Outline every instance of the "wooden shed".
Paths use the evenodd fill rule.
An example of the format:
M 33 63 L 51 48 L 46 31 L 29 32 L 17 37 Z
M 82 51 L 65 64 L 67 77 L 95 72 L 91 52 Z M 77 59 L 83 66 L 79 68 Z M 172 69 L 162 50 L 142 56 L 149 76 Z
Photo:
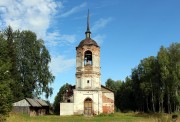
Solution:
M 49 112 L 49 106 L 47 102 L 43 100 L 37 99 L 26 98 L 17 102 L 13 103 L 13 112 L 25 113 L 30 115 L 31 116 L 35 116 L 48 114 Z

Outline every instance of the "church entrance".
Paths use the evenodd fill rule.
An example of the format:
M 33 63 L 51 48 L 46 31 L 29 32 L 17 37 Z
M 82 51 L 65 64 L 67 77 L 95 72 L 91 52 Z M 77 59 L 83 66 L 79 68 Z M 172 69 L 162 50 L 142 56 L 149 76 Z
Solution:
M 87 115 L 92 115 L 92 100 L 90 98 L 86 98 L 84 102 L 84 114 Z

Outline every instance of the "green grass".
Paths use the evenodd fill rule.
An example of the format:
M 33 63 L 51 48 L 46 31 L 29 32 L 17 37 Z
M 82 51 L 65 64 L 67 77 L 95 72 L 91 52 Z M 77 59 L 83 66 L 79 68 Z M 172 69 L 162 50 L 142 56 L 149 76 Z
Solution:
M 27 115 L 17 114 L 9 114 L 11 115 L 7 118 L 7 122 L 173 122 L 171 119 L 171 115 L 165 114 L 147 114 L 141 113 L 143 114 L 137 113 L 116 113 L 114 114 L 106 115 L 102 115 L 91 117 L 86 117 L 82 115 L 83 116 L 63 116 L 53 115 L 41 116 L 31 117 Z M 177 118 L 176 122 L 180 122 L 180 117 Z

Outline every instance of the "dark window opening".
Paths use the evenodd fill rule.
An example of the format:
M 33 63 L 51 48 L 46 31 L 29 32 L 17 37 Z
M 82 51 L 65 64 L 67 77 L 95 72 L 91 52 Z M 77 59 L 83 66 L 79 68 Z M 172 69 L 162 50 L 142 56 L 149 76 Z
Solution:
M 70 99 L 69 98 L 67 102 L 70 103 Z
M 87 83 L 89 83 L 89 80 L 87 80 Z
M 89 98 L 87 98 L 86 97 L 85 102 L 88 101 L 92 102 L 93 101 Z
M 92 52 L 90 51 L 86 51 L 85 54 L 84 61 L 84 65 L 92 65 Z

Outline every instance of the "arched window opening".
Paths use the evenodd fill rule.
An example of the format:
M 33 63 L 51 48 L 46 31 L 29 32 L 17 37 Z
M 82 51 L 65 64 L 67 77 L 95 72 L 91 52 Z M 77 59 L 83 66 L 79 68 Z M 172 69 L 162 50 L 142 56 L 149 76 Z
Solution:
M 92 52 L 90 51 L 86 51 L 85 54 L 84 59 L 84 63 L 85 67 L 87 65 L 92 65 Z

